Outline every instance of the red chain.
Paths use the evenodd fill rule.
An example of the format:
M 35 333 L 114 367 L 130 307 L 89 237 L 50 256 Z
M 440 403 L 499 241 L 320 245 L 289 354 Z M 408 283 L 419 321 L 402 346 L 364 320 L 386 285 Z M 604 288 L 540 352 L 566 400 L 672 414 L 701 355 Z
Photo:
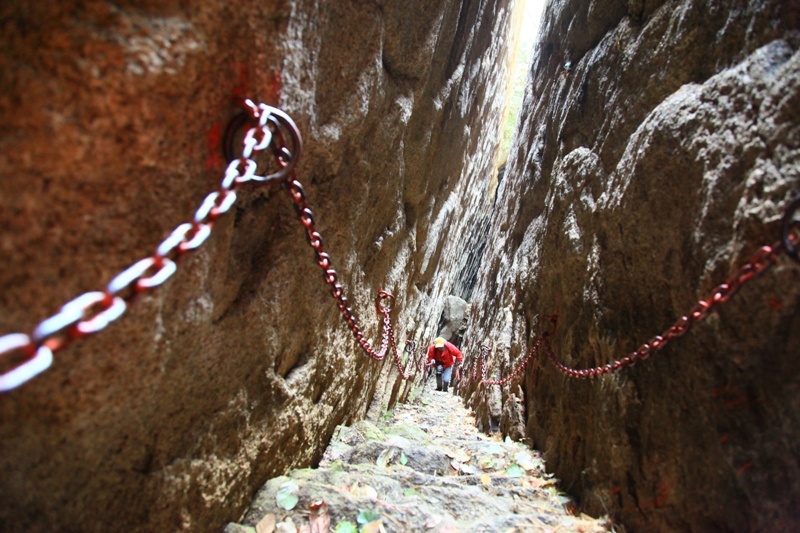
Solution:
M 396 358 L 395 361 L 399 373 L 404 380 L 409 380 L 411 377 L 411 371 L 415 366 L 412 354 L 414 346 L 414 342 L 411 340 L 406 340 L 406 344 L 403 353 L 407 355 L 407 359 L 406 364 L 404 369 L 402 362 L 399 358 Z
M 684 335 L 693 325 L 702 321 L 710 314 L 715 307 L 726 302 L 743 286 L 773 266 L 782 252 L 799 262 L 797 246 L 800 241 L 800 223 L 794 219 L 795 214 L 800 208 L 800 198 L 791 203 L 783 219 L 782 240 L 770 246 L 764 246 L 736 273 L 723 283 L 713 289 L 709 298 L 700 300 L 690 309 L 689 313 L 681 317 L 661 334 L 654 337 L 627 356 L 604 365 L 585 369 L 576 369 L 563 364 L 557 359 L 548 339 L 556 329 L 557 316 L 549 317 L 553 325 L 553 331 L 541 335 L 534 344 L 523 362 L 508 376 L 500 380 L 486 380 L 486 359 L 490 350 L 488 346 L 483 346 L 480 361 L 472 368 L 471 379 L 477 381 L 478 367 L 481 366 L 482 378 L 479 384 L 496 385 L 505 384 L 522 372 L 528 363 L 543 345 L 548 357 L 560 371 L 570 378 L 587 379 L 618 371 L 646 359 L 654 352 L 660 350 L 671 341 Z
M 472 366 L 470 374 L 470 381 L 477 381 L 478 371 L 479 371 L 479 367 L 483 366 L 483 359 L 485 355 L 485 351 L 489 349 L 489 347 L 483 344 L 481 354 L 478 360 Z
M 0 357 L 6 369 L 0 373 L 0 391 L 8 391 L 26 382 L 49 367 L 53 358 L 53 352 L 64 347 L 73 340 L 99 332 L 112 322 L 122 316 L 137 295 L 150 291 L 161 285 L 175 273 L 178 260 L 186 254 L 199 248 L 210 235 L 215 221 L 230 210 L 236 199 L 236 187 L 248 182 L 267 183 L 282 180 L 292 171 L 302 151 L 302 143 L 299 132 L 290 118 L 279 109 L 247 102 L 255 122 L 245 135 L 241 157 L 232 161 L 227 168 L 218 190 L 209 194 L 199 206 L 191 222 L 180 225 L 156 248 L 154 254 L 139 261 L 113 278 L 104 290 L 86 293 L 65 304 L 58 313 L 42 321 L 30 335 L 21 333 L 10 334 L 0 337 Z M 271 148 L 279 164 L 279 171 L 263 176 L 256 175 L 257 164 L 252 158 L 256 153 Z M 289 146 L 284 143 L 286 136 L 292 140 Z M 276 137 L 282 140 L 280 146 L 274 141 Z
M 502 385 L 510 381 L 523 371 L 527 364 L 531 359 L 533 355 L 537 352 L 542 339 L 538 338 L 521 364 L 508 375 L 504 378 L 499 380 L 487 380 L 485 377 L 485 366 L 484 369 L 484 377 L 480 383 L 487 385 Z
M 294 170 L 302 152 L 302 140 L 298 129 L 289 116 L 276 108 L 246 100 L 245 104 L 253 123 L 244 136 L 242 155 L 230 163 L 218 190 L 209 194 L 196 211 L 192 221 L 176 228 L 156 249 L 154 254 L 139 261 L 112 279 L 105 290 L 86 293 L 65 304 L 57 314 L 41 322 L 30 334 L 17 333 L 0 336 L 0 359 L 11 369 L 0 372 L 0 392 L 16 388 L 48 368 L 52 364 L 53 353 L 74 340 L 100 331 L 124 314 L 128 306 L 138 294 L 150 291 L 161 285 L 175 273 L 178 261 L 183 255 L 200 247 L 210 235 L 215 221 L 230 210 L 236 199 L 236 187 L 247 182 L 267 183 L 283 181 L 293 201 L 309 244 L 315 252 L 317 262 L 345 321 L 363 350 L 373 359 L 383 360 L 391 346 L 397 368 L 403 379 L 410 379 L 410 372 L 405 371 L 398 353 L 390 315 L 396 298 L 388 292 L 380 290 L 375 301 L 377 311 L 384 316 L 381 349 L 376 352 L 365 338 L 350 307 L 329 255 L 324 251 L 323 242 L 301 184 L 297 181 Z M 800 198 L 791 204 L 783 219 L 782 241 L 762 248 L 739 272 L 714 289 L 711 297 L 700 301 L 661 335 L 656 336 L 629 355 L 606 365 L 585 369 L 575 369 L 562 364 L 556 358 L 548 341 L 549 333 L 541 334 L 521 364 L 505 379 L 487 381 L 485 360 L 490 348 L 483 345 L 480 361 L 472 368 L 472 379 L 476 380 L 478 364 L 481 368 L 482 384 L 504 384 L 521 373 L 542 344 L 558 369 L 572 378 L 590 378 L 616 371 L 648 358 L 651 353 L 661 349 L 670 341 L 685 334 L 692 325 L 705 319 L 715 306 L 725 302 L 741 287 L 773 265 L 781 251 L 800 262 L 797 248 L 799 223 L 794 219 L 800 204 Z M 271 149 L 279 168 L 277 172 L 263 176 L 256 175 L 257 163 L 251 157 L 267 148 Z M 416 365 L 420 370 L 424 352 Z M 556 317 L 550 317 L 555 330 Z
M 0 392 L 11 390 L 31 379 L 48 368 L 53 361 L 53 352 L 64 347 L 71 341 L 100 331 L 124 314 L 129 304 L 139 294 L 150 291 L 161 285 L 175 273 L 178 261 L 183 255 L 200 247 L 210 235 L 215 221 L 230 210 L 236 200 L 236 187 L 248 182 L 262 183 L 284 182 L 293 200 L 310 245 L 315 250 L 318 263 L 346 322 L 364 351 L 374 359 L 382 360 L 391 345 L 397 367 L 404 379 L 411 377 L 403 369 L 397 350 L 390 315 L 395 297 L 386 291 L 380 291 L 376 299 L 376 309 L 384 317 L 381 349 L 376 353 L 365 339 L 350 308 L 330 259 L 323 249 L 322 238 L 316 229 L 313 214 L 308 205 L 302 186 L 295 178 L 294 168 L 302 153 L 302 140 L 298 129 L 290 117 L 278 109 L 246 100 L 245 105 L 249 115 L 244 123 L 250 123 L 243 140 L 242 154 L 230 163 L 218 190 L 209 194 L 196 211 L 192 221 L 179 226 L 156 249 L 154 254 L 139 261 L 112 279 L 105 290 L 86 293 L 64 305 L 59 313 L 41 322 L 30 334 L 17 333 L 0 336 L 0 361 L 6 369 L 0 371 Z M 271 149 L 278 167 L 278 171 L 262 176 L 255 175 L 258 165 L 253 157 L 267 148 Z
M 325 252 L 322 236 L 317 230 L 313 213 L 310 208 L 303 188 L 292 172 L 289 180 L 286 181 L 286 187 L 293 201 L 300 221 L 304 228 L 308 243 L 315 252 L 317 265 L 322 269 L 324 278 L 327 284 L 331 286 L 331 293 L 336 301 L 343 318 L 351 330 L 357 341 L 366 354 L 376 360 L 384 359 L 388 349 L 391 344 L 398 368 L 401 367 L 391 323 L 391 312 L 395 299 L 393 295 L 385 291 L 380 290 L 375 302 L 378 313 L 384 315 L 382 340 L 380 350 L 376 352 L 365 338 L 350 307 L 342 286 L 338 281 L 338 274 L 333 268 L 331 257 Z M 384 305 L 384 300 L 389 303 Z
M 550 323 L 552 327 L 551 331 L 542 332 L 539 337 L 533 345 L 525 358 L 508 376 L 499 380 L 487 380 L 487 372 L 486 359 L 491 350 L 488 345 L 483 345 L 479 362 L 473 367 L 471 375 L 473 381 L 477 380 L 478 365 L 481 367 L 481 380 L 478 384 L 493 385 L 502 385 L 507 383 L 520 374 L 538 351 L 539 347 L 542 342 L 546 342 L 548 338 L 554 334 L 557 326 L 557 317 L 553 315 L 545 317 Z
M 786 250 L 783 242 L 778 242 L 770 246 L 764 246 L 735 274 L 722 284 L 713 289 L 709 298 L 700 300 L 690 309 L 689 313 L 681 317 L 661 334 L 644 343 L 635 351 L 626 356 L 605 365 L 584 369 L 578 369 L 567 366 L 557 360 L 549 342 L 545 341 L 545 348 L 549 358 L 561 372 L 571 378 L 588 379 L 620 370 L 648 358 L 653 353 L 661 349 L 671 341 L 683 335 L 694 325 L 704 320 L 716 306 L 726 302 L 744 285 L 774 265 L 780 252 Z M 787 239 L 794 244 L 798 239 L 793 235 L 787 234 Z

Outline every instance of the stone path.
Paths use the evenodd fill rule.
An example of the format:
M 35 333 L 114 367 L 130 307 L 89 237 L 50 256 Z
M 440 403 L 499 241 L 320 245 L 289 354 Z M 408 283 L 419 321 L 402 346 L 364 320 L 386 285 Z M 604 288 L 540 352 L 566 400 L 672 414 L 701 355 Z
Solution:
M 223 533 L 350 532 L 501 532 L 554 531 L 595 532 L 610 530 L 605 521 L 571 514 L 571 501 L 557 491 L 555 479 L 547 474 L 538 453 L 521 444 L 478 433 L 472 416 L 462 405 L 459 397 L 427 389 L 421 397 L 399 406 L 380 423 L 361 422 L 351 427 L 340 426 L 317 469 L 301 469 L 271 480 L 259 491 L 250 509 L 239 524 L 228 524 Z

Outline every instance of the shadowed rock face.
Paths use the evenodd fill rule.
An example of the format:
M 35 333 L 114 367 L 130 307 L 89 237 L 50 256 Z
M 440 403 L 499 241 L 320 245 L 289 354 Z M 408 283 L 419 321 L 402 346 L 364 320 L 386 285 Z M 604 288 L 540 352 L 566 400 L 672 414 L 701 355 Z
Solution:
M 784 209 L 800 189 L 800 58 L 800 10 L 787 2 L 619 1 L 565 1 L 551 2 L 529 80 L 518 137 L 495 203 L 487 247 L 472 302 L 475 312 L 466 335 L 466 350 L 477 354 L 479 343 L 489 339 L 495 348 L 488 378 L 508 373 L 534 342 L 538 317 L 557 312 L 560 326 L 551 342 L 557 357 L 568 366 L 586 368 L 618 360 L 661 332 L 748 260 L 760 246 L 776 242 Z M 690 530 L 784 531 L 798 527 L 800 407 L 800 266 L 784 258 L 685 335 L 635 367 L 589 381 L 569 380 L 542 357 L 507 387 L 471 388 L 473 403 L 485 428 L 501 416 L 500 427 L 517 428 L 522 424 L 555 473 L 591 514 L 613 513 L 631 531 Z M 525 411 L 498 408 L 501 401 L 525 397 Z
M 189 220 L 204 197 L 219 186 L 225 166 L 220 149 L 221 135 L 244 96 L 279 105 L 298 122 L 307 146 L 297 171 L 349 300 L 370 339 L 378 336 L 372 300 L 381 286 L 398 294 L 396 321 L 422 344 L 433 334 L 455 274 L 434 276 L 450 244 L 440 231 L 469 225 L 463 214 L 481 204 L 491 176 L 506 73 L 504 35 L 510 19 L 507 1 L 267 1 L 186 3 L 174 1 L 114 2 L 9 2 L 0 7 L 3 45 L 0 52 L 0 248 L 0 331 L 27 333 L 75 296 L 101 288 L 120 271 L 149 254 L 176 226 Z M 268 478 L 317 461 L 337 424 L 363 418 L 374 398 L 379 408 L 408 393 L 389 361 L 381 365 L 362 355 L 329 296 L 283 187 L 241 186 L 233 211 L 218 221 L 207 244 L 180 261 L 178 272 L 164 287 L 139 297 L 123 318 L 99 334 L 58 352 L 52 369 L 0 399 L 0 529 L 35 531 L 214 531 L 243 512 L 256 489 Z M 465 195 L 467 182 L 480 193 Z

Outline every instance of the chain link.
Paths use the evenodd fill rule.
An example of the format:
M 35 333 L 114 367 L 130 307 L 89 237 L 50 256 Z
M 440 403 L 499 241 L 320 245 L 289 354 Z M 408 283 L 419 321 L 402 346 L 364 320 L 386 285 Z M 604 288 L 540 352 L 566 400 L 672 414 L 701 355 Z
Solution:
M 486 359 L 491 350 L 488 345 L 483 345 L 479 362 L 473 368 L 472 379 L 475 380 L 477 375 L 477 366 L 481 365 L 481 379 L 480 384 L 489 385 L 502 385 L 511 381 L 521 373 L 538 352 L 540 344 L 545 341 L 554 334 L 557 326 L 557 316 L 551 315 L 544 318 L 549 322 L 551 329 L 548 331 L 540 332 L 539 337 L 533 345 L 524 359 L 511 373 L 504 378 L 497 380 L 487 380 L 487 370 Z M 541 329 L 541 324 L 538 329 Z
M 776 264 L 781 251 L 796 260 L 797 246 L 800 241 L 800 222 L 794 219 L 796 213 L 800 208 L 800 198 L 790 205 L 783 219 L 782 240 L 771 245 L 761 247 L 749 261 L 723 283 L 713 289 L 709 298 L 700 300 L 684 315 L 659 335 L 640 345 L 638 349 L 626 356 L 606 364 L 584 369 L 570 367 L 560 362 L 555 355 L 549 340 L 555 332 L 557 324 L 557 315 L 548 317 L 552 324 L 553 330 L 540 335 L 521 364 L 506 377 L 499 380 L 488 380 L 486 360 L 490 350 L 489 346 L 483 344 L 480 359 L 472 369 L 471 378 L 476 382 L 480 366 L 481 378 L 479 384 L 494 385 L 502 385 L 509 382 L 522 372 L 530 360 L 544 347 L 547 356 L 560 372 L 571 378 L 580 379 L 589 379 L 615 372 L 649 358 L 651 354 L 662 349 L 671 341 L 684 335 L 694 325 L 706 319 L 717 306 L 726 302 L 743 286 Z
M 199 248 L 209 237 L 215 221 L 230 210 L 237 198 L 235 189 L 246 183 L 253 182 L 262 184 L 284 180 L 293 170 L 302 152 L 302 139 L 294 122 L 281 110 L 247 100 L 245 104 L 251 125 L 246 132 L 241 157 L 231 160 L 218 190 L 211 193 L 202 201 L 191 222 L 182 224 L 158 245 L 154 254 L 137 262 L 113 278 L 104 290 L 85 293 L 64 305 L 58 313 L 42 321 L 30 335 L 16 333 L 0 336 L 0 362 L 3 368 L 0 378 L 0 392 L 8 391 L 21 385 L 45 370 L 52 364 L 53 352 L 65 347 L 70 341 L 99 332 L 123 315 L 135 297 L 158 287 L 168 280 L 177 270 L 177 261 L 184 255 Z M 258 165 L 253 158 L 255 154 L 270 148 L 278 165 L 278 171 L 262 176 L 256 175 Z
M 343 318 L 363 351 L 375 360 L 383 360 L 391 347 L 398 371 L 404 380 L 410 379 L 410 369 L 404 369 L 398 352 L 391 320 L 395 297 L 382 289 L 375 298 L 376 311 L 384 317 L 380 349 L 376 352 L 365 338 L 327 253 L 302 186 L 296 177 L 294 169 L 302 153 L 302 140 L 298 129 L 290 117 L 279 109 L 245 100 L 246 112 L 233 120 L 237 128 L 247 126 L 241 156 L 230 161 L 218 190 L 210 193 L 201 203 L 190 222 L 182 224 L 158 245 L 154 254 L 137 262 L 113 278 L 104 290 L 86 293 L 65 304 L 58 313 L 42 321 L 30 335 L 16 333 L 0 336 L 0 361 L 5 369 L 0 374 L 0 393 L 15 388 L 47 369 L 52 364 L 53 354 L 73 340 L 97 333 L 122 316 L 136 296 L 161 286 L 177 271 L 177 262 L 183 255 L 200 247 L 210 236 L 215 221 L 229 211 L 237 199 L 236 188 L 248 182 L 261 183 L 283 182 L 290 195 L 307 238 Z M 480 372 L 482 384 L 503 385 L 519 375 L 543 345 L 548 357 L 562 373 L 573 378 L 586 379 L 617 371 L 647 358 L 703 320 L 719 305 L 727 301 L 744 285 L 774 265 L 781 251 L 799 263 L 800 221 L 795 219 L 800 206 L 800 198 L 791 203 L 782 221 L 781 241 L 761 248 L 738 272 L 713 290 L 709 299 L 700 300 L 663 333 L 654 337 L 629 355 L 602 366 L 580 369 L 569 367 L 558 361 L 548 340 L 557 326 L 557 316 L 548 317 L 554 330 L 540 335 L 522 362 L 505 379 L 487 380 L 487 359 L 491 347 L 483 344 L 480 359 L 472 368 L 471 377 L 474 382 Z M 257 175 L 258 165 L 252 157 L 270 147 L 279 170 L 262 176 Z M 408 365 L 423 370 L 424 351 L 415 365 L 410 355 Z M 406 352 L 411 354 L 416 346 L 412 340 L 406 340 Z
M 289 116 L 276 108 L 246 100 L 244 113 L 233 119 L 234 128 L 225 134 L 234 134 L 236 129 L 247 126 L 240 157 L 234 158 L 227 138 L 225 144 L 226 151 L 231 150 L 230 161 L 218 190 L 212 192 L 203 200 L 193 216 L 192 222 L 181 224 L 158 246 L 153 256 L 144 258 L 114 277 L 105 290 L 87 293 L 64 305 L 59 313 L 41 322 L 31 335 L 13 334 L 0 337 L 0 360 L 9 369 L 0 374 L 0 391 L 10 390 L 29 380 L 49 367 L 52 362 L 53 351 L 61 348 L 74 339 L 99 332 L 125 313 L 128 305 L 138 294 L 152 290 L 167 281 L 177 271 L 177 260 L 186 253 L 197 249 L 209 238 L 215 221 L 229 211 L 237 199 L 236 188 L 248 182 L 265 183 L 283 182 L 291 196 L 308 241 L 315 253 L 317 262 L 345 321 L 362 349 L 375 360 L 383 360 L 391 347 L 397 368 L 403 379 L 410 379 L 410 372 L 405 371 L 398 352 L 391 321 L 395 298 L 391 293 L 381 290 L 375 300 L 376 309 L 383 318 L 383 329 L 380 349 L 376 352 L 365 338 L 351 309 L 330 257 L 324 250 L 323 242 L 302 186 L 296 178 L 294 170 L 302 152 L 302 140 L 298 129 Z M 279 170 L 262 176 L 256 174 L 259 166 L 252 157 L 270 147 Z
M 489 380 L 485 378 L 486 371 L 486 367 L 484 367 L 483 378 L 480 383 L 487 385 L 502 385 L 507 383 L 513 379 L 522 372 L 532 357 L 538 350 L 541 340 L 542 339 L 537 339 L 521 364 L 516 367 L 511 373 L 504 378 L 497 380 Z
M 344 320 L 352 332 L 363 351 L 372 358 L 376 360 L 384 360 L 388 349 L 391 345 L 399 370 L 401 366 L 391 323 L 391 313 L 395 300 L 394 296 L 389 292 L 381 290 L 376 298 L 375 303 L 377 312 L 383 315 L 383 328 L 381 345 L 379 350 L 375 351 L 370 342 L 366 339 L 350 306 L 343 287 L 338 280 L 338 274 L 334 268 L 329 254 L 324 251 L 324 245 L 322 236 L 317 230 L 314 215 L 309 206 L 304 189 L 292 172 L 286 183 L 286 187 L 292 199 L 300 222 L 304 228 L 308 244 L 315 251 L 317 265 L 322 269 L 325 282 L 330 286 L 332 295 L 335 300 Z
M 788 245 L 795 247 L 799 239 L 792 231 L 798 231 L 798 222 L 784 222 L 783 234 L 785 239 L 770 246 L 762 246 L 748 262 L 726 281 L 713 289 L 709 298 L 699 300 L 686 315 L 681 316 L 676 322 L 659 335 L 657 335 L 626 356 L 604 365 L 583 369 L 570 367 L 560 362 L 556 357 L 547 339 L 544 339 L 544 346 L 548 357 L 560 372 L 571 378 L 589 379 L 620 370 L 647 359 L 655 352 L 661 350 L 671 341 L 684 335 L 691 327 L 707 318 L 715 307 L 726 302 L 743 286 L 770 268 L 776 263 L 781 252 L 790 254 Z M 790 207 L 784 220 L 792 220 L 790 214 L 797 210 L 800 203 L 796 201 Z M 791 226 L 790 230 L 784 229 Z

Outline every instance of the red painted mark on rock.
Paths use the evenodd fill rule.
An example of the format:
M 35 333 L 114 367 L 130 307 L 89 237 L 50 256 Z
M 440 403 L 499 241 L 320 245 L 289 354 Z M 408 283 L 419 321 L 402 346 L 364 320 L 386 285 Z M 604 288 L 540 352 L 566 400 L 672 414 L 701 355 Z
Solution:
M 282 85 L 281 72 L 278 70 L 274 70 L 271 76 L 271 80 L 268 84 L 267 89 L 267 103 L 278 106 L 282 89 Z
M 722 402 L 722 406 L 726 409 L 732 409 L 746 403 L 747 399 L 743 391 L 734 387 L 725 387 L 718 389 L 714 389 L 712 392 L 713 398 Z M 715 411 L 718 411 L 718 407 L 715 407 Z
M 670 488 L 663 481 L 658 483 L 657 491 L 655 499 L 651 501 L 647 501 L 639 503 L 638 507 L 641 509 L 648 508 L 657 508 L 661 507 L 666 503 L 669 498 L 670 494 Z
M 210 170 L 218 169 L 223 166 L 221 146 L 221 124 L 216 122 L 206 134 L 206 140 L 207 156 L 204 163 L 205 169 Z
M 248 67 L 246 63 L 237 63 L 236 68 L 236 84 L 232 90 L 232 97 L 235 102 L 241 102 L 243 99 L 255 97 L 250 93 L 250 79 Z
M 258 73 L 255 89 L 252 85 L 249 67 L 246 63 L 238 63 L 236 66 L 236 82 L 231 92 L 231 97 L 234 102 L 241 103 L 244 99 L 249 98 L 275 106 L 279 104 L 282 88 L 282 79 L 280 70 L 275 69 L 267 72 L 266 75 Z

